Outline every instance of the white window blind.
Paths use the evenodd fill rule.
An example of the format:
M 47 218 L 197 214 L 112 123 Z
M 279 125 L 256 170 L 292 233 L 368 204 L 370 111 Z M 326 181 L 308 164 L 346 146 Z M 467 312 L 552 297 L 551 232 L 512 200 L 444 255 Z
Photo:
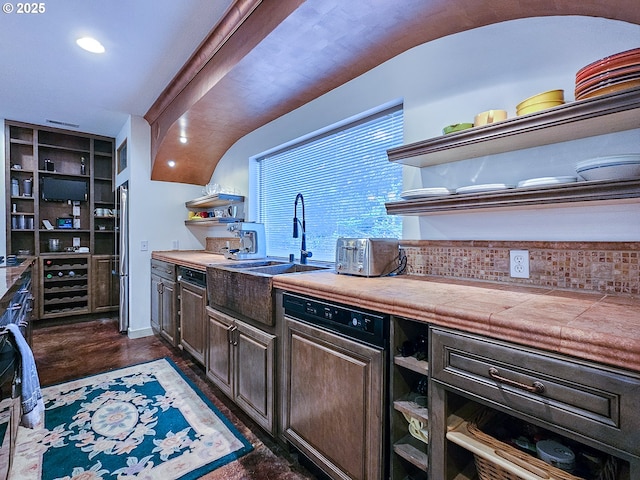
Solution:
M 386 150 L 403 143 L 403 107 L 399 106 L 267 155 L 258 159 L 258 221 L 265 224 L 268 256 L 287 257 L 292 253 L 299 259 L 301 238 L 293 239 L 294 202 L 298 192 L 304 196 L 307 250 L 313 252 L 313 260 L 334 261 L 336 239 L 340 237 L 401 238 L 402 226 L 400 217 L 386 215 L 385 202 L 397 199 L 402 187 L 402 166 L 388 161 Z M 302 207 L 298 203 L 298 218 L 302 221 Z

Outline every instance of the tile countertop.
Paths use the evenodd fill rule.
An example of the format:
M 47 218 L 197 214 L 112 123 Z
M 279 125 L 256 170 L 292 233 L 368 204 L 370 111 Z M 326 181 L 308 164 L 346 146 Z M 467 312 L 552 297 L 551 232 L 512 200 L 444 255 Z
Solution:
M 17 282 L 25 271 L 35 262 L 36 257 L 26 257 L 19 265 L 13 266 L 0 266 L 0 307 L 4 310 L 8 304 L 14 292 L 18 286 Z
M 364 278 L 337 274 L 333 271 L 313 271 L 274 276 L 274 287 L 368 309 L 474 333 L 640 372 L 640 298 L 608 295 L 598 293 L 550 289 L 475 281 L 464 281 L 441 277 L 409 276 Z M 232 262 L 221 255 L 202 251 L 153 252 L 152 258 L 204 270 L 206 265 Z
M 168 262 L 202 271 L 206 271 L 206 266 L 212 264 L 219 264 L 232 263 L 237 261 L 227 259 L 221 254 L 219 254 L 202 250 L 177 250 L 173 251 L 156 251 L 152 252 L 152 258 Z
M 274 287 L 439 325 L 454 328 L 495 338 L 640 372 L 640 299 L 636 298 L 590 293 L 446 279 L 440 277 L 406 276 L 375 278 L 352 277 L 325 271 L 274 276 Z

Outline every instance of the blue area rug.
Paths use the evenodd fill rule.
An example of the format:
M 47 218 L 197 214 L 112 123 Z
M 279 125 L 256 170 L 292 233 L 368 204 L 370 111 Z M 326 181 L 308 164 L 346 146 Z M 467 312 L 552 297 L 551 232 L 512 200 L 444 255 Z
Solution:
M 46 410 L 44 428 L 33 430 L 20 427 L 10 479 L 35 480 L 161 479 L 166 480 L 178 479 L 189 480 L 195 479 L 251 451 L 253 447 L 236 429 L 167 358 L 133 366 L 45 388 L 42 392 Z

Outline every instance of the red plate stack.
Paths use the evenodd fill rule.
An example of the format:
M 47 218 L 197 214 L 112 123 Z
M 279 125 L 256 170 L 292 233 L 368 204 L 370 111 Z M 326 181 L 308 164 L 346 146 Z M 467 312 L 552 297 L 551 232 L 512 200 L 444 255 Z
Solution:
M 640 86 L 640 48 L 636 48 L 609 56 L 585 66 L 576 73 L 575 99 L 580 100 L 629 89 Z

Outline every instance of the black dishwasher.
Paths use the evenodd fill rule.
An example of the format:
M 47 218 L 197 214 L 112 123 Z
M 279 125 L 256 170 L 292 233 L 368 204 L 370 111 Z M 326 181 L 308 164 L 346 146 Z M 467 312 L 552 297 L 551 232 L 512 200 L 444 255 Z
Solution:
M 283 336 L 282 340 L 283 360 L 282 426 L 284 436 L 288 442 L 327 474 L 334 477 L 361 480 L 388 477 L 388 395 L 387 391 L 390 319 L 388 315 L 291 293 L 283 293 Z
M 178 281 L 182 281 L 188 283 L 198 286 L 206 288 L 206 272 L 197 270 L 182 266 L 178 266 Z

